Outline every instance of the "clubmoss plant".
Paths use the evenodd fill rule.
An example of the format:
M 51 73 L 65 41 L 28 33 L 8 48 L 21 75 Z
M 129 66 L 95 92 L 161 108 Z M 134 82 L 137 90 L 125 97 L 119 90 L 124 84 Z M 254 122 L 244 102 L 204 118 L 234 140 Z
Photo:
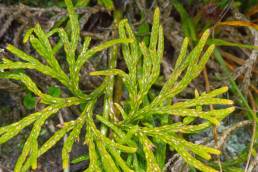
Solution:
M 184 90 L 201 72 L 213 51 L 214 45 L 209 46 L 202 55 L 210 30 L 205 31 L 196 47 L 188 55 L 187 50 L 189 39 L 185 37 L 181 51 L 172 73 L 158 95 L 151 100 L 147 97 L 151 88 L 158 78 L 160 73 L 160 64 L 163 56 L 164 46 L 164 40 L 163 29 L 159 22 L 159 9 L 155 10 L 149 46 L 138 42 L 127 20 L 122 20 L 119 24 L 119 39 L 108 41 L 89 49 L 90 37 L 85 38 L 81 49 L 78 48 L 80 29 L 77 15 L 74 10 L 71 0 L 65 0 L 70 20 L 71 32 L 67 33 L 61 28 L 54 29 L 47 33 L 38 24 L 27 32 L 24 38 L 24 42 L 30 41 L 31 45 L 47 63 L 42 63 L 34 57 L 11 45 L 7 45 L 7 50 L 23 61 L 14 61 L 4 58 L 0 66 L 0 77 L 12 79 L 21 81 L 28 89 L 40 98 L 40 103 L 45 104 L 45 108 L 28 116 L 17 122 L 0 128 L 0 145 L 18 134 L 26 127 L 33 125 L 22 152 L 16 163 L 14 171 L 21 172 L 37 168 L 37 159 L 50 149 L 68 133 L 68 137 L 63 146 L 62 153 L 63 169 L 68 169 L 70 161 L 69 154 L 75 141 L 80 137 L 81 130 L 86 126 L 85 143 L 88 148 L 89 166 L 85 167 L 87 172 L 108 171 L 135 171 L 160 172 L 164 164 L 157 161 L 159 155 L 156 149 L 159 143 L 165 145 L 163 149 L 166 157 L 166 144 L 172 150 L 177 151 L 187 163 L 202 171 L 217 171 L 198 160 L 200 158 L 207 160 L 211 159 L 211 154 L 220 154 L 219 150 L 202 145 L 195 144 L 185 140 L 182 134 L 198 132 L 213 125 L 218 125 L 220 121 L 233 111 L 233 107 L 216 110 L 205 111 L 200 107 L 213 104 L 232 105 L 232 101 L 215 97 L 227 91 L 226 87 L 220 88 L 210 92 L 202 94 L 193 99 L 171 104 L 167 102 Z M 127 73 L 121 70 L 112 68 L 102 71 L 91 72 L 91 75 L 102 75 L 106 76 L 102 84 L 90 94 L 85 94 L 79 87 L 79 73 L 85 62 L 95 54 L 116 44 L 122 44 L 122 54 L 128 69 Z M 53 134 L 44 144 L 40 145 L 37 141 L 41 130 L 47 120 L 63 108 L 82 104 L 84 108 L 76 120 L 65 122 L 62 128 Z M 33 69 L 57 80 L 71 92 L 72 97 L 64 98 L 51 96 L 41 91 L 28 75 L 20 71 L 11 71 L 15 69 Z M 111 110 L 113 93 L 109 82 L 114 80 L 114 74 L 122 78 L 128 97 L 125 104 L 119 103 L 114 104 L 122 116 L 115 115 Z M 55 56 L 63 48 L 69 68 L 69 75 L 64 72 Z M 103 104 L 110 107 L 104 109 L 103 114 L 93 114 L 96 103 L 103 94 L 105 100 L 110 99 Z M 169 115 L 177 115 L 182 117 L 184 121 L 174 123 L 168 120 L 164 123 L 158 122 Z M 57 33 L 60 39 L 56 44 L 50 43 L 49 38 Z M 202 123 L 193 124 L 196 118 L 203 118 Z M 104 125 L 106 129 L 102 130 L 103 126 L 96 123 Z M 200 156 L 197 160 L 194 154 Z

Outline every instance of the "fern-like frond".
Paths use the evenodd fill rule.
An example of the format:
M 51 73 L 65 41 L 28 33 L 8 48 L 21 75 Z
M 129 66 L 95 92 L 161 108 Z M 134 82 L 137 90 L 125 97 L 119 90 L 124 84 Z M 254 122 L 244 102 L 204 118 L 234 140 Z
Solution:
M 160 143 L 167 144 L 174 149 L 184 158 L 186 162 L 198 169 L 204 171 L 216 171 L 201 162 L 192 156 L 192 154 L 198 155 L 204 159 L 209 160 L 212 154 L 220 154 L 218 150 L 201 145 L 197 145 L 187 141 L 179 136 L 178 133 L 193 133 L 198 132 L 211 126 L 212 124 L 217 125 L 228 115 L 234 111 L 234 107 L 230 107 L 223 109 L 218 109 L 205 111 L 200 107 L 208 105 L 231 105 L 234 103 L 230 100 L 215 97 L 227 91 L 227 87 L 220 88 L 209 93 L 204 93 L 200 95 L 196 95 L 196 98 L 182 102 L 178 102 L 172 105 L 164 103 L 183 91 L 188 86 L 190 82 L 198 76 L 205 66 L 214 49 L 214 44 L 205 49 L 206 42 L 210 34 L 209 30 L 205 31 L 194 49 L 188 54 L 187 50 L 189 39 L 185 38 L 177 61 L 175 67 L 168 80 L 164 85 L 159 94 L 150 102 L 145 104 L 143 99 L 148 99 L 147 96 L 154 83 L 156 82 L 160 71 L 160 64 L 162 59 L 164 46 L 163 30 L 159 23 L 159 11 L 157 8 L 154 13 L 152 30 L 149 47 L 143 43 L 138 43 L 126 19 L 122 20 L 119 25 L 119 34 L 121 38 L 131 38 L 135 42 L 122 45 L 122 51 L 124 59 L 128 69 L 128 73 L 117 69 L 111 69 L 100 71 L 92 72 L 91 75 L 105 75 L 103 76 L 117 75 L 121 77 L 128 92 L 128 102 L 130 106 L 126 111 L 120 104 L 115 104 L 124 118 L 118 124 L 114 124 L 98 115 L 97 119 L 112 130 L 117 136 L 115 137 L 118 142 L 135 144 L 139 141 L 145 155 L 146 164 L 146 171 L 159 171 L 161 169 L 157 163 L 154 155 L 155 149 L 155 142 Z M 184 121 L 177 123 L 166 123 L 165 125 L 157 126 L 153 123 L 149 121 L 154 120 L 153 116 L 167 116 L 168 114 L 180 116 L 184 117 Z M 205 120 L 203 123 L 195 125 L 189 124 L 197 118 L 201 118 Z M 135 161 L 142 157 L 135 156 Z M 142 129 L 141 125 L 145 125 Z
M 33 127 L 31 133 L 27 139 L 22 152 L 17 161 L 14 171 L 27 171 L 31 166 L 33 169 L 37 168 L 37 158 L 43 154 L 57 143 L 67 132 L 71 131 L 66 143 L 64 144 L 63 153 L 63 165 L 65 169 L 69 163 L 69 154 L 75 141 L 79 136 L 81 128 L 85 125 L 86 115 L 94 108 L 96 99 L 102 94 L 106 87 L 107 82 L 105 82 L 88 95 L 79 89 L 79 73 L 84 63 L 91 57 L 97 53 L 116 44 L 133 42 L 131 39 L 121 39 L 111 40 L 89 49 L 90 38 L 86 37 L 81 50 L 77 57 L 78 46 L 80 34 L 78 15 L 76 14 L 71 0 L 65 0 L 68 10 L 69 22 L 71 29 L 71 33 L 67 33 L 64 29 L 60 28 L 53 29 L 47 33 L 43 30 L 39 24 L 27 31 L 23 41 L 25 44 L 28 40 L 32 46 L 40 56 L 44 59 L 45 63 L 15 47 L 13 45 L 9 45 L 5 48 L 17 57 L 23 61 L 12 61 L 6 58 L 5 57 L 0 65 L 0 77 L 21 81 L 27 88 L 39 98 L 40 102 L 49 106 L 38 112 L 32 114 L 15 123 L 0 128 L 0 143 L 4 143 L 21 132 L 21 130 L 33 124 Z M 63 128 L 58 131 L 44 144 L 43 144 L 41 148 L 37 141 L 42 127 L 44 127 L 46 120 L 63 108 L 81 104 L 86 104 L 85 109 L 82 113 L 79 118 L 74 121 L 64 123 Z M 22 72 L 10 72 L 15 69 L 33 69 L 57 80 L 70 90 L 74 97 L 64 98 L 54 97 L 43 92 L 38 88 L 36 83 L 28 76 Z M 60 66 L 58 61 L 55 56 L 60 50 L 63 45 L 66 56 L 66 60 L 69 66 L 69 74 L 66 74 Z M 59 36 L 60 41 L 53 45 L 49 40 L 56 32 Z M 122 145 L 116 145 L 114 145 L 121 149 L 127 149 Z M 116 150 L 111 150 L 115 154 Z M 110 141 L 109 143 L 114 143 Z
M 185 133 L 197 133 L 213 125 L 218 125 L 228 115 L 234 111 L 234 107 L 227 107 L 232 105 L 233 101 L 217 97 L 227 91 L 228 87 L 223 87 L 207 93 L 201 93 L 195 92 L 195 98 L 172 104 L 170 100 L 185 89 L 200 73 L 209 59 L 214 49 L 214 45 L 205 46 L 211 31 L 206 30 L 201 37 L 197 45 L 188 53 L 189 38 L 185 38 L 177 61 L 173 71 L 158 94 L 151 99 L 149 97 L 151 91 L 160 74 L 160 65 L 163 57 L 164 47 L 164 38 L 163 29 L 160 23 L 160 12 L 158 8 L 154 12 L 152 29 L 149 46 L 142 42 L 138 42 L 130 25 L 127 20 L 122 20 L 118 26 L 119 38 L 107 41 L 90 48 L 91 37 L 86 37 L 81 42 L 79 21 L 71 0 L 65 0 L 69 18 L 68 24 L 70 28 L 69 32 L 62 28 L 58 28 L 45 32 L 39 24 L 27 31 L 24 37 L 24 42 L 29 42 L 43 60 L 38 59 L 9 44 L 6 49 L 21 60 L 15 61 L 4 58 L 0 64 L 0 77 L 19 81 L 25 85 L 28 90 L 38 97 L 44 108 L 37 112 L 33 113 L 14 123 L 0 128 L 0 144 L 4 143 L 17 135 L 25 128 L 32 125 L 32 129 L 27 139 L 15 166 L 14 172 L 27 172 L 30 168 L 37 169 L 37 159 L 54 146 L 66 135 L 68 136 L 63 146 L 62 153 L 63 169 L 69 169 L 70 159 L 70 153 L 75 142 L 80 139 L 81 130 L 85 128 L 86 132 L 84 142 L 88 149 L 89 159 L 89 164 L 85 171 L 92 172 L 109 171 L 113 172 L 126 171 L 138 171 L 159 172 L 163 168 L 168 146 L 182 156 L 187 163 L 202 171 L 217 171 L 201 162 L 203 160 L 210 160 L 212 154 L 217 155 L 221 152 L 217 150 L 204 145 L 200 145 L 189 142 L 184 136 Z M 91 72 L 91 75 L 105 75 L 104 82 L 89 94 L 84 93 L 79 87 L 80 77 L 80 72 L 86 62 L 95 54 L 115 45 L 110 51 L 110 61 L 107 70 Z M 78 105 L 84 109 L 77 118 L 72 121 L 64 122 L 63 126 L 57 131 L 42 145 L 37 142 L 46 121 L 62 109 Z M 71 97 L 64 98 L 51 96 L 38 88 L 36 83 L 27 75 L 23 71 L 14 69 L 22 69 L 35 70 L 56 80 L 70 91 Z M 129 94 L 124 102 L 113 102 L 115 75 L 121 77 L 125 87 L 125 92 Z M 119 50 L 119 44 L 121 44 L 121 53 L 127 67 L 127 72 L 116 68 L 116 61 Z M 69 69 L 68 73 L 64 72 L 56 57 L 61 50 L 65 56 Z M 101 97 L 104 97 L 103 110 L 100 114 L 93 114 Z M 168 119 L 169 115 L 181 116 L 183 121 L 174 123 Z M 204 107 L 211 105 L 223 105 L 221 109 L 208 110 Z M 49 41 L 54 34 L 59 39 L 54 43 Z M 113 8 L 109 1 L 103 1 L 106 5 Z M 114 107 L 122 116 L 116 116 Z M 198 118 L 202 118 L 201 122 L 193 123 Z M 79 42 L 83 47 L 78 48 Z M 198 160 L 195 155 L 199 156 Z

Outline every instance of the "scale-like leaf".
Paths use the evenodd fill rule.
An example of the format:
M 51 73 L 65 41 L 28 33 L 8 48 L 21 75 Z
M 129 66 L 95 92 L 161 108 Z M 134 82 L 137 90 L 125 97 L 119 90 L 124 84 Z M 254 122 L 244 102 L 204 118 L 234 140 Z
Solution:
M 112 172 L 125 171 L 160 171 L 167 157 L 166 150 L 167 144 L 181 155 L 188 164 L 202 171 L 217 171 L 198 160 L 195 156 L 207 160 L 211 159 L 211 154 L 219 155 L 220 151 L 206 146 L 192 143 L 185 139 L 183 133 L 197 133 L 213 125 L 218 125 L 220 121 L 233 111 L 235 107 L 229 107 L 207 111 L 203 106 L 214 105 L 230 106 L 234 103 L 230 100 L 216 97 L 228 91 L 228 87 L 223 87 L 210 92 L 200 94 L 196 91 L 195 98 L 171 104 L 171 99 L 182 91 L 198 76 L 205 66 L 214 49 L 214 45 L 210 45 L 206 50 L 206 44 L 210 33 L 209 29 L 205 31 L 196 46 L 188 53 L 189 38 L 185 38 L 177 61 L 173 71 L 157 96 L 153 95 L 152 89 L 160 74 L 160 66 L 164 51 L 164 36 L 163 29 L 160 23 L 160 12 L 157 7 L 154 13 L 149 45 L 138 42 L 132 28 L 126 20 L 122 20 L 118 25 L 118 32 L 120 38 L 104 42 L 94 47 L 90 47 L 91 37 L 85 37 L 82 47 L 77 47 L 80 43 L 80 28 L 78 18 L 71 0 L 65 0 L 69 18 L 66 29 L 58 28 L 45 32 L 39 24 L 27 31 L 24 37 L 24 42 L 30 40 L 30 44 L 44 60 L 45 64 L 34 57 L 11 45 L 6 48 L 9 52 L 18 57 L 22 61 L 14 61 L 4 58 L 0 64 L 0 78 L 6 78 L 21 81 L 35 96 L 39 102 L 47 106 L 40 111 L 29 115 L 17 122 L 0 128 L 0 144 L 9 140 L 18 134 L 26 127 L 33 124 L 31 132 L 25 143 L 23 150 L 15 166 L 14 172 L 25 172 L 37 168 L 37 159 L 55 145 L 68 133 L 69 134 L 63 146 L 62 157 L 64 170 L 69 168 L 70 160 L 69 155 L 72 150 L 74 142 L 80 138 L 81 129 L 86 126 L 85 142 L 88 148 L 89 165 L 85 172 L 95 172 L 108 171 Z M 86 94 L 79 88 L 80 72 L 84 64 L 97 53 L 115 45 L 111 51 L 107 70 L 91 72 L 90 75 L 104 75 L 103 83 L 90 93 Z M 38 142 L 38 138 L 45 123 L 49 118 L 61 109 L 79 104 L 83 111 L 77 119 L 59 124 L 61 128 L 41 146 Z M 32 69 L 57 80 L 63 85 L 57 88 L 65 88 L 65 93 L 73 95 L 62 99 L 61 90 L 50 90 L 46 93 L 38 88 L 36 83 L 27 75 L 21 71 L 12 71 L 16 69 Z M 117 75 L 121 77 L 125 87 L 122 101 L 114 96 L 115 77 L 112 75 Z M 127 68 L 126 72 L 120 69 L 116 69 L 116 61 L 119 50 L 117 44 L 121 44 L 121 51 Z M 64 72 L 55 56 L 61 53 L 65 56 L 69 70 L 68 75 Z M 173 123 L 169 119 L 169 115 L 183 116 L 182 122 Z M 186 17 L 184 10 L 177 1 L 176 7 L 182 17 Z M 106 7 L 114 9 L 112 1 L 102 0 Z M 197 118 L 208 120 L 197 123 L 192 123 Z M 54 34 L 58 42 L 49 41 Z M 191 37 L 195 39 L 190 28 L 187 32 Z M 102 108 L 95 102 L 104 102 Z M 94 113 L 102 110 L 101 116 Z M 88 1 L 80 2 L 85 5 Z M 82 5 L 78 2 L 77 7 Z M 120 112 L 121 116 L 115 115 Z

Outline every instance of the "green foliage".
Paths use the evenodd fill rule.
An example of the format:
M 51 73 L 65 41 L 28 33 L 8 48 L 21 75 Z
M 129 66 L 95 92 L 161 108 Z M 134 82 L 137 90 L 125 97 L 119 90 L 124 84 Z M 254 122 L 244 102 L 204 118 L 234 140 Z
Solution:
M 181 1 L 175 0 L 171 0 L 173 5 L 177 11 L 180 15 L 182 25 L 182 29 L 184 33 L 186 36 L 192 38 L 195 42 L 197 39 L 197 38 L 195 29 L 194 24 L 191 18 L 184 7 L 180 2 Z
M 208 44 L 215 44 L 217 46 L 223 46 L 236 47 L 243 48 L 254 49 L 258 50 L 258 46 L 246 44 L 236 43 L 227 41 L 220 39 L 210 39 L 209 41 L 208 39 Z
M 31 92 L 30 92 L 26 94 L 23 99 L 23 104 L 26 109 L 30 110 L 35 108 L 36 104 L 36 97 L 33 96 Z
M 84 155 L 80 156 L 77 158 L 71 161 L 72 164 L 76 164 L 81 162 L 84 161 L 88 160 L 89 158 L 89 156 L 87 155 Z
M 148 45 L 149 41 L 149 37 L 148 33 L 150 32 L 150 28 L 148 23 L 147 22 L 143 22 L 138 28 L 137 33 L 141 36 L 143 36 L 143 43 L 144 41 L 145 45 Z M 138 41 L 141 39 L 137 39 Z
M 71 32 L 67 33 L 63 28 L 56 28 L 47 33 L 38 24 L 27 32 L 24 38 L 24 42 L 30 41 L 31 45 L 47 63 L 42 63 L 34 57 L 11 45 L 7 45 L 7 50 L 23 61 L 12 61 L 5 58 L 0 65 L 0 77 L 12 79 L 21 81 L 33 94 L 39 97 L 40 103 L 45 104 L 45 108 L 40 111 L 29 115 L 17 122 L 0 128 L 0 144 L 5 142 L 17 135 L 26 127 L 32 125 L 31 133 L 28 137 L 21 154 L 17 161 L 14 171 L 19 172 L 37 168 L 37 159 L 50 149 L 68 133 L 69 134 L 62 150 L 63 169 L 68 169 L 70 162 L 69 154 L 75 141 L 79 139 L 81 131 L 86 125 L 85 143 L 88 148 L 89 166 L 85 171 L 89 172 L 104 171 L 138 171 L 157 172 L 162 170 L 166 153 L 166 145 L 178 152 L 188 164 L 202 171 L 217 171 L 197 159 L 211 160 L 211 154 L 220 154 L 219 150 L 202 145 L 195 144 L 188 141 L 183 137 L 183 133 L 195 133 L 209 127 L 213 124 L 216 125 L 235 109 L 231 107 L 206 111 L 202 107 L 213 104 L 232 105 L 233 101 L 215 97 L 226 92 L 226 87 L 220 88 L 210 92 L 201 94 L 192 99 L 172 104 L 166 103 L 185 89 L 193 79 L 197 77 L 205 66 L 214 49 L 214 45 L 210 45 L 205 51 L 204 48 L 210 33 L 209 29 L 205 31 L 197 45 L 191 52 L 187 53 L 189 39 L 185 38 L 181 51 L 175 66 L 174 70 L 158 95 L 151 100 L 149 98 L 149 93 L 160 74 L 160 64 L 162 60 L 164 48 L 164 38 L 163 29 L 159 21 L 160 14 L 158 9 L 155 10 L 149 45 L 148 46 L 143 42 L 138 42 L 127 20 L 122 20 L 119 24 L 119 39 L 108 41 L 94 47 L 89 47 L 91 38 L 85 37 L 82 48 L 78 48 L 80 28 L 77 15 L 74 10 L 71 0 L 65 0 L 68 10 Z M 118 46 L 111 48 L 109 70 L 92 72 L 91 75 L 102 75 L 106 76 L 102 84 L 90 94 L 85 94 L 79 87 L 79 72 L 87 60 L 97 53 L 116 44 L 121 44 L 122 54 L 128 69 L 128 73 L 116 68 L 116 54 Z M 62 127 L 49 138 L 44 144 L 40 145 L 37 141 L 41 130 L 47 120 L 63 108 L 80 104 L 83 109 L 79 117 L 72 121 L 65 122 Z M 42 92 L 32 80 L 25 74 L 21 72 L 9 72 L 15 69 L 33 69 L 57 80 L 69 90 L 72 96 L 67 98 L 60 98 L 60 89 L 55 87 L 49 89 L 47 94 Z M 128 95 L 125 105 L 121 102 L 113 103 L 113 97 L 114 75 L 121 77 Z M 64 72 L 56 58 L 56 54 L 64 49 L 69 69 L 69 75 Z M 104 94 L 104 104 L 103 113 L 97 115 L 93 113 L 98 99 Z M 169 115 L 182 116 L 183 122 L 174 123 L 168 120 Z M 48 40 L 54 34 L 58 34 L 60 43 L 54 44 Z M 193 123 L 198 118 L 204 119 L 198 124 Z M 162 151 L 156 150 L 158 144 L 162 144 Z M 114 107 L 120 112 L 121 116 L 114 112 Z M 196 159 L 195 154 L 201 158 Z M 95 124 L 101 122 L 101 126 Z
M 129 94 L 128 103 L 130 107 L 128 111 L 124 110 L 121 105 L 116 105 L 122 114 L 123 120 L 114 125 L 98 116 L 97 118 L 113 130 L 118 136 L 123 143 L 132 143 L 138 140 L 142 144 L 146 159 L 146 167 L 147 171 L 159 171 L 161 170 L 157 163 L 156 159 L 153 154 L 153 150 L 155 146 L 149 138 L 155 138 L 169 145 L 174 149 L 191 165 L 203 171 L 216 171 L 211 168 L 203 164 L 192 156 L 190 152 L 194 153 L 207 160 L 211 158 L 210 154 L 220 154 L 218 150 L 200 145 L 196 145 L 189 142 L 180 137 L 177 133 L 192 133 L 197 132 L 208 127 L 212 124 L 218 125 L 222 119 L 234 110 L 233 107 L 217 110 L 213 110 L 206 112 L 199 108 L 196 109 L 192 107 L 214 104 L 232 104 L 232 101 L 214 97 L 227 91 L 226 87 L 221 88 L 208 93 L 203 94 L 194 99 L 176 103 L 172 105 L 164 105 L 165 102 L 184 90 L 191 81 L 199 75 L 209 58 L 214 48 L 214 45 L 209 46 L 200 59 L 201 54 L 210 33 L 208 30 L 204 33 L 199 42 L 192 52 L 187 55 L 188 38 L 185 39 L 178 59 L 174 70 L 169 79 L 165 84 L 159 94 L 153 101 L 148 104 L 144 104 L 144 100 L 152 86 L 156 81 L 160 71 L 160 64 L 163 54 L 163 44 L 164 44 L 162 27 L 159 24 L 159 12 L 157 9 L 155 12 L 149 47 L 142 43 L 137 43 L 134 35 L 129 25 L 126 20 L 121 21 L 119 25 L 119 33 L 121 38 L 130 38 L 134 40 L 133 43 L 122 45 L 123 56 L 128 68 L 128 74 L 118 69 L 111 69 L 103 71 L 92 72 L 91 75 L 119 75 L 123 80 Z M 183 123 L 174 123 L 161 126 L 157 126 L 147 122 L 151 117 L 161 115 L 171 114 L 185 117 L 185 119 L 191 117 L 195 118 L 189 122 Z M 205 119 L 208 121 L 201 124 L 195 125 L 190 124 L 196 117 Z M 180 81 L 179 78 L 183 72 L 185 74 Z M 130 133 L 136 126 L 137 128 L 134 133 Z
M 61 91 L 59 87 L 52 86 L 48 88 L 48 94 L 54 97 L 59 97 L 61 95 Z
M 98 0 L 98 3 L 103 6 L 109 10 L 113 10 L 114 8 L 113 0 Z

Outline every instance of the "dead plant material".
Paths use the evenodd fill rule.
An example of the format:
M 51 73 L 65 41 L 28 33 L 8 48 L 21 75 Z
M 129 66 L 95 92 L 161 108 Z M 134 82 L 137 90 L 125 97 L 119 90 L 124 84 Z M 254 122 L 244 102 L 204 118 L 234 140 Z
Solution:
M 235 71 L 236 67 L 237 69 L 236 65 L 228 63 L 229 62 L 225 62 L 227 66 L 231 71 Z M 255 92 L 257 94 L 258 94 L 258 90 L 256 86 L 253 86 L 255 85 L 251 83 L 249 87 L 249 88 Z M 244 77 L 245 76 L 242 75 L 238 76 L 238 80 L 239 78 L 242 82 L 244 78 Z
M 0 20 L 1 24 L 0 33 L 0 38 L 7 37 L 6 39 L 11 36 L 12 38 L 12 42 L 16 45 L 20 45 L 20 39 L 23 33 L 30 27 L 38 23 L 39 23 L 43 26 L 45 30 L 49 30 L 50 28 L 54 27 L 57 22 L 58 21 L 66 16 L 66 10 L 58 7 L 44 8 L 30 7 L 23 4 L 12 6 L 7 6 L 0 4 Z M 106 12 L 105 8 L 98 6 L 91 7 L 81 8 L 77 9 L 77 13 L 81 16 L 80 19 L 80 25 L 82 29 L 89 19 L 91 15 L 95 14 L 99 12 Z M 12 36 L 7 32 L 11 30 L 14 31 Z
M 249 59 L 246 60 L 244 65 L 243 65 L 240 67 L 239 67 L 243 72 L 243 68 L 245 72 L 244 74 L 243 87 L 244 92 L 247 94 L 248 86 L 250 85 L 251 81 L 252 72 L 251 72 L 255 65 L 258 53 L 258 51 L 255 49 L 254 48 L 249 56 Z M 234 17 L 238 20 L 245 22 L 250 22 L 245 16 L 236 9 L 234 9 Z M 256 29 L 249 27 L 248 27 L 251 32 L 252 35 L 254 39 L 254 43 L 253 44 L 254 46 L 258 46 L 258 31 Z
M 228 139 L 232 134 L 234 131 L 238 129 L 252 124 L 252 121 L 248 120 L 244 120 L 246 121 L 241 121 L 233 125 L 224 131 L 223 132 L 223 133 L 220 138 L 218 146 L 218 149 L 222 150 L 223 148 L 223 147 Z
M 233 62 L 239 65 L 243 65 L 245 64 L 245 60 L 242 59 L 236 56 L 231 53 L 221 50 L 222 56 L 228 60 Z M 255 65 L 252 70 L 254 73 L 258 75 L 258 69 Z

